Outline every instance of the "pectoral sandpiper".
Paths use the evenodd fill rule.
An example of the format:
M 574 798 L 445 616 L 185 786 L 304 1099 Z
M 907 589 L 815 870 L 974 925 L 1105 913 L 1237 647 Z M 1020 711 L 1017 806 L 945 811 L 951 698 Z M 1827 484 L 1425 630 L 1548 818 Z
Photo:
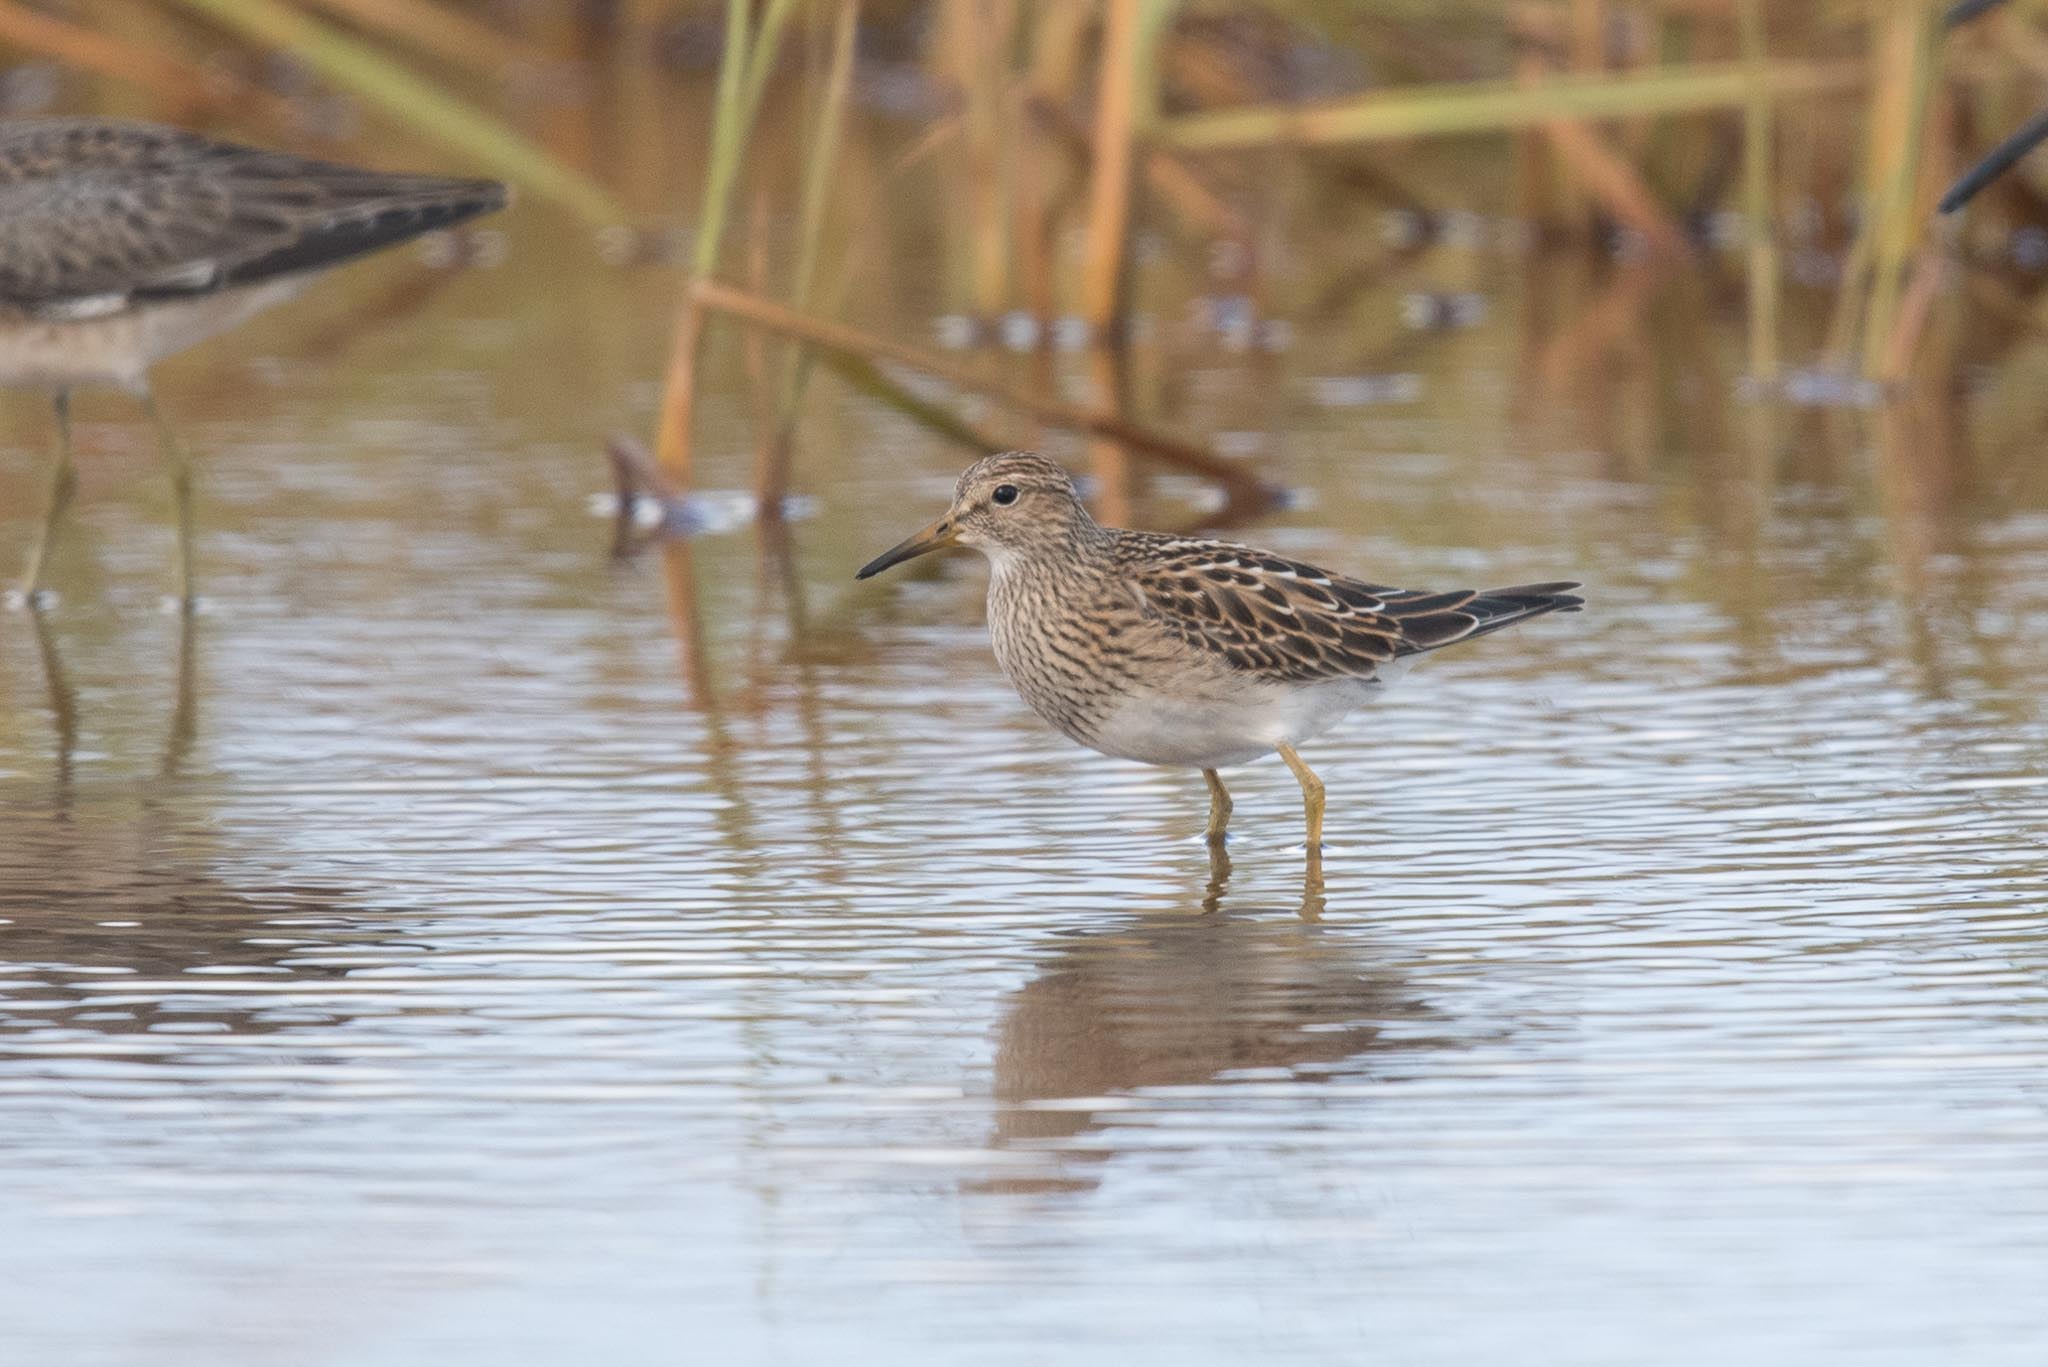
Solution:
M 138 396 L 145 405 L 172 476 L 178 519 L 177 602 L 191 606 L 191 481 L 184 456 L 149 392 L 148 371 L 156 361 L 226 330 L 297 291 L 327 267 L 504 206 L 506 187 L 493 181 L 379 172 L 215 141 L 174 127 L 87 118 L 0 121 L 0 386 L 43 388 L 54 395 L 58 449 L 49 502 L 23 587 L 27 603 L 37 603 L 56 526 L 73 489 L 68 395 L 75 386 L 112 385 Z
M 1419 655 L 1544 613 L 1579 609 L 1576 582 L 1545 583 L 1482 591 L 1429 592 L 1376 586 L 1242 545 L 1099 526 L 1084 508 L 1065 470 L 1040 455 L 1009 453 L 983 458 L 962 474 L 946 514 L 860 569 L 860 580 L 921 554 L 957 544 L 980 550 L 992 564 L 987 613 L 997 662 L 1033 709 L 1074 740 L 1111 756 L 1203 771 L 1211 797 L 1207 836 L 1222 841 L 1232 803 L 1217 771 L 1277 752 L 1303 789 L 1310 857 L 1321 847 L 1325 789 L 1295 747 L 1332 727 Z

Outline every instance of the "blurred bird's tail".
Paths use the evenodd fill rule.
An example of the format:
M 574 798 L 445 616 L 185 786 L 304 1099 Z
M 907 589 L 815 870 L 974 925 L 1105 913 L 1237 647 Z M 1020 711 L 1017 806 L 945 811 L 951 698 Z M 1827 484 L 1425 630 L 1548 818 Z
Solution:
M 376 172 L 293 159 L 274 178 L 260 175 L 260 160 L 237 180 L 237 214 L 259 227 L 268 219 L 277 247 L 232 263 L 222 283 L 244 284 L 284 274 L 328 267 L 504 208 L 511 198 L 507 186 L 492 180 Z

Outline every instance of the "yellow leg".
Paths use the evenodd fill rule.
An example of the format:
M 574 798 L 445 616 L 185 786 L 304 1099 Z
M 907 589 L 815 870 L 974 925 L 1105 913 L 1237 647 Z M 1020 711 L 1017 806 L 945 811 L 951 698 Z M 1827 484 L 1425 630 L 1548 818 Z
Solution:
M 1206 837 L 1211 844 L 1221 844 L 1224 840 L 1228 820 L 1233 810 L 1233 803 L 1216 770 L 1205 767 L 1202 772 L 1209 790 L 1211 801 Z
M 176 569 L 175 600 L 183 612 L 191 612 L 194 606 L 193 577 L 192 483 L 189 464 L 180 444 L 151 392 L 144 392 L 143 404 L 155 428 L 160 450 L 169 470 L 173 489 L 178 540 Z
M 1325 797 L 1324 785 L 1290 745 L 1281 742 L 1276 748 L 1298 781 L 1303 792 L 1307 830 L 1307 847 L 1312 857 L 1319 854 L 1322 844 L 1322 832 Z
M 57 458 L 51 482 L 44 521 L 33 550 L 23 589 L 26 605 L 34 607 L 41 589 L 48 556 L 55 540 L 56 529 L 76 487 L 76 477 L 72 466 L 69 391 L 59 389 L 53 399 L 57 436 Z

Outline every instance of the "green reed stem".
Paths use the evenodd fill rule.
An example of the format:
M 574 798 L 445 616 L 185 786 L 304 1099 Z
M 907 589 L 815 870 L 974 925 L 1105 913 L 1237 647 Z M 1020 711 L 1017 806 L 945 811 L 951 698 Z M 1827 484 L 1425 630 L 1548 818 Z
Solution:
M 743 123 L 748 9 L 747 0 L 727 0 L 722 51 L 715 100 L 711 155 L 708 166 L 693 259 L 693 272 L 700 277 L 710 275 L 716 268 L 732 187 L 746 139 Z
M 794 0 L 771 0 L 751 41 L 748 32 L 748 0 L 727 0 L 722 54 L 716 93 L 712 141 L 693 257 L 693 277 L 708 280 L 717 267 L 732 196 L 752 128 Z M 705 320 L 693 294 L 686 290 L 680 307 L 668 365 L 655 456 L 666 475 L 680 488 L 688 488 L 692 464 L 692 437 L 697 371 Z
M 1160 142 L 1193 151 L 1286 144 L 1323 145 L 1519 128 L 1557 120 L 1610 118 L 1744 107 L 1751 100 L 1754 74 L 1741 62 L 1587 75 L 1562 74 L 1537 82 L 1464 82 L 1397 89 L 1316 105 L 1238 109 L 1165 119 L 1153 133 Z M 1762 76 L 1765 92 L 1772 101 L 1832 95 L 1860 88 L 1869 78 L 1862 61 L 1785 61 L 1766 63 Z

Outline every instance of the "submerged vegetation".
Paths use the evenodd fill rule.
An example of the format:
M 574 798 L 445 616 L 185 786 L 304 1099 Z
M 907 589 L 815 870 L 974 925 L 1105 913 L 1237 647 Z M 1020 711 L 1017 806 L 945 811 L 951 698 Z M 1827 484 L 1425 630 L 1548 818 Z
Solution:
M 71 105 L 70 92 L 20 75 L 40 63 L 95 82 L 94 103 L 320 147 L 379 135 L 428 141 L 593 225 L 607 254 L 685 266 L 654 452 L 671 488 L 689 488 L 700 354 L 715 320 L 743 327 L 758 419 L 756 489 L 765 516 L 781 509 L 806 382 L 817 365 L 967 446 L 986 446 L 1061 427 L 1088 441 L 1107 514 L 1121 517 L 1137 459 L 1213 479 L 1233 502 L 1259 504 L 1273 492 L 1254 469 L 1134 413 L 1129 348 L 1157 307 L 1161 272 L 1210 301 L 1236 343 L 1266 345 L 1294 311 L 1329 311 L 1344 282 L 1305 285 L 1285 265 L 1296 238 L 1333 232 L 1383 243 L 1382 267 L 1423 242 L 1483 239 L 1506 251 L 1587 256 L 1605 271 L 1661 282 L 1687 271 L 1707 281 L 1714 308 L 1746 316 L 1746 397 L 1885 401 L 1922 381 L 1953 387 L 1969 337 L 1959 316 L 1983 307 L 2012 335 L 2030 334 L 2048 199 L 2021 176 L 1982 196 L 1960 232 L 1933 212 L 1944 186 L 2031 111 L 2048 70 L 2048 18 L 2035 6 L 1872 0 L 1784 8 L 1752 0 L 1409 0 L 1212 3 L 1196 0 L 628 0 L 510 5 L 458 0 L 159 0 L 116 6 L 0 0 L 0 39 L 16 64 L 3 96 L 16 114 Z M 955 349 L 1001 348 L 1038 357 L 1028 369 L 945 354 L 862 326 L 857 288 L 905 233 L 938 242 Z M 850 157 L 852 121 L 889 125 L 889 158 Z M 1427 294 L 1412 305 L 1423 323 L 1471 305 Z M 994 407 L 970 414 L 927 386 L 931 380 Z M 914 199 L 896 192 L 912 178 L 939 191 Z M 601 116 L 631 127 L 625 140 L 599 130 Z M 936 201 L 934 222 L 895 220 Z M 683 249 L 660 225 L 690 224 Z

